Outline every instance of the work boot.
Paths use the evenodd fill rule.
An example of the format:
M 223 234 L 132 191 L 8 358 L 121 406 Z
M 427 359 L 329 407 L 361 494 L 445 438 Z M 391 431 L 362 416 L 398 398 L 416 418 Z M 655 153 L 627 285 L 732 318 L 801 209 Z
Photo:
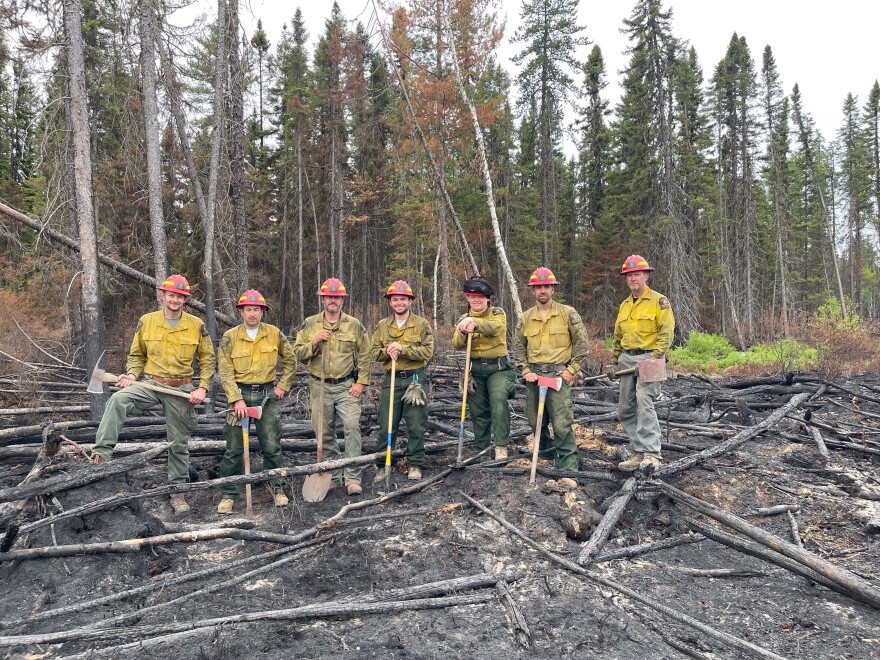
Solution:
M 657 470 L 661 465 L 661 459 L 655 455 L 645 454 L 642 461 L 639 464 L 639 469 L 650 474 Z
M 274 503 L 276 507 L 283 507 L 289 505 L 289 500 L 285 493 L 279 490 L 274 493 Z
M 411 466 L 408 471 L 408 480 L 418 481 L 422 479 L 422 472 L 420 466 Z
M 376 474 L 374 477 L 374 484 L 378 484 L 384 482 L 385 478 L 385 470 L 384 466 L 378 466 Z
M 93 454 L 90 459 L 93 464 L 97 465 L 103 462 L 105 462 L 105 460 L 101 455 L 97 454 Z
M 349 495 L 358 495 L 362 494 L 362 488 L 360 484 L 352 482 L 347 484 L 347 491 Z
M 625 472 L 632 472 L 638 470 L 644 458 L 644 454 L 635 453 L 628 459 L 618 464 L 618 469 Z
M 217 509 L 217 514 L 231 514 L 233 510 L 234 504 L 234 499 L 225 497 L 223 497 L 220 502 Z
M 507 446 L 496 446 L 495 449 L 495 455 L 494 453 L 495 460 L 504 460 L 508 458 L 508 450 Z
M 170 497 L 170 503 L 173 510 L 176 515 L 179 515 L 190 511 L 190 507 L 182 495 L 174 495 Z

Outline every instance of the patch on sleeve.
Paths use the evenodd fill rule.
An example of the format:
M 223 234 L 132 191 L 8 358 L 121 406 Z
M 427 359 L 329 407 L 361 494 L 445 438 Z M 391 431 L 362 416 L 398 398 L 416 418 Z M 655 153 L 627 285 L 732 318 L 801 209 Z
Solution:
M 135 333 L 139 332 L 141 330 L 142 326 L 143 325 L 141 320 L 140 319 L 137 323 L 135 330 Z
M 289 342 L 288 337 L 283 332 L 279 332 L 281 342 Z
M 668 309 L 671 307 L 670 303 L 668 299 L 664 297 L 662 297 L 659 301 L 659 305 L 660 309 Z
M 504 316 L 505 314 L 504 310 L 501 308 L 497 307 L 493 307 L 492 310 L 492 314 L 495 316 Z
M 209 332 L 206 326 L 203 324 L 200 331 L 201 332 L 201 336 L 204 337 L 209 336 Z
M 220 342 L 220 346 L 225 347 L 229 346 L 231 343 L 231 339 L 229 336 L 224 334 Z
M 571 324 L 578 324 L 582 323 L 582 320 L 580 316 L 576 311 L 572 311 L 569 318 Z

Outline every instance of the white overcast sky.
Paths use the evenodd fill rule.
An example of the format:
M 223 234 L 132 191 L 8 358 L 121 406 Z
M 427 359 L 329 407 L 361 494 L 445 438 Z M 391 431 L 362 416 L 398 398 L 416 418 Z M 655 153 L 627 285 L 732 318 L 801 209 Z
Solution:
M 880 3 L 875 0 L 838 0 L 822 3 L 799 0 L 734 0 L 722 3 L 712 0 L 670 0 L 663 7 L 673 9 L 673 32 L 676 37 L 687 40 L 695 47 L 707 81 L 722 57 L 734 32 L 746 38 L 756 69 L 760 70 L 762 54 L 767 43 L 772 47 L 785 92 L 789 93 L 795 83 L 799 83 L 805 106 L 825 139 L 834 138 L 842 120 L 841 110 L 846 94 L 852 92 L 863 106 L 873 82 L 880 77 L 876 32 L 880 23 Z M 619 98 L 618 73 L 625 65 L 627 40 L 619 31 L 635 4 L 632 0 L 607 0 L 603 2 L 581 1 L 579 8 L 579 20 L 591 42 L 600 46 L 605 60 L 609 84 L 605 94 L 614 106 Z M 301 6 L 309 34 L 309 47 L 313 48 L 330 12 L 331 0 L 314 0 L 307 2 L 272 0 L 242 0 L 241 18 L 248 35 L 252 34 L 257 18 L 261 18 L 274 49 L 283 24 L 290 24 L 296 7 Z M 505 36 L 499 50 L 499 60 L 513 75 L 515 70 L 510 57 L 521 49 L 521 44 L 510 44 L 519 20 L 522 3 L 518 0 L 496 0 L 498 17 L 506 20 Z M 371 0 L 338 0 L 342 13 L 352 26 L 359 20 L 366 25 L 370 23 L 373 10 Z M 206 11 L 213 15 L 216 5 L 208 0 L 201 0 Z M 591 46 L 587 46 L 578 55 L 584 62 Z

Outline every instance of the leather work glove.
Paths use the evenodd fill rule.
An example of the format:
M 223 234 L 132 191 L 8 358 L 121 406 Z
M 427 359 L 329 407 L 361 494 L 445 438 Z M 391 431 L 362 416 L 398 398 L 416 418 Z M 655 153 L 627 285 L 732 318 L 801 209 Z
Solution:
M 427 405 L 427 400 L 426 393 L 418 381 L 413 381 L 406 390 L 402 398 L 402 402 L 412 405 Z
M 468 378 L 468 394 L 473 394 L 475 391 L 475 382 L 472 376 Z M 458 385 L 459 392 L 463 394 L 463 388 L 465 372 L 462 372 L 459 378 Z
M 617 371 L 619 370 L 619 366 L 616 362 L 608 365 L 605 370 L 605 375 L 611 380 L 617 379 Z

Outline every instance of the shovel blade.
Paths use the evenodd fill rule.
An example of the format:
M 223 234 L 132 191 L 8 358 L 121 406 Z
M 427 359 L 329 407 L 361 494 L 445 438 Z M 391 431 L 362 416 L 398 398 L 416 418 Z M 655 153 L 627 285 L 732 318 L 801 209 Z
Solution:
M 656 382 L 661 382 L 667 380 L 666 369 L 666 360 L 663 358 L 652 358 L 643 360 L 638 363 L 638 377 L 640 381 L 645 383 Z
M 305 501 L 314 503 L 322 501 L 326 496 L 329 490 L 332 477 L 330 473 L 311 474 L 304 480 L 302 492 Z

